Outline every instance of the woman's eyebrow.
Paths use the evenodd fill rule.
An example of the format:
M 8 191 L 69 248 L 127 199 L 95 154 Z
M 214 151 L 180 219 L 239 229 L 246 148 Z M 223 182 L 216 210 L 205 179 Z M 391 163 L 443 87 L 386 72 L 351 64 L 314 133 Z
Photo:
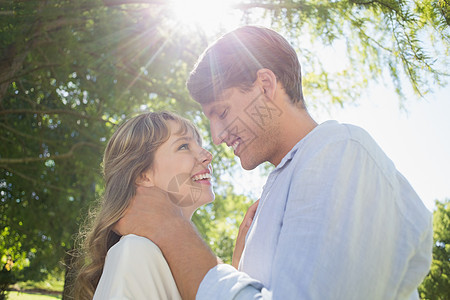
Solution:
M 193 140 L 193 138 L 189 136 L 182 136 L 178 138 L 171 144 L 173 145 L 181 141 L 185 141 L 189 142 Z

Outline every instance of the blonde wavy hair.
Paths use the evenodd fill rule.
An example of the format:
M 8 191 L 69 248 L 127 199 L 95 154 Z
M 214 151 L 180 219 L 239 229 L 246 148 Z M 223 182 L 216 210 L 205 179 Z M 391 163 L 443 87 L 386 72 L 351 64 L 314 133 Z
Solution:
M 103 172 L 105 183 L 105 191 L 97 206 L 89 215 L 88 220 L 80 232 L 78 239 L 79 247 L 77 256 L 76 275 L 74 290 L 75 299 L 92 299 L 102 273 L 107 252 L 121 238 L 112 230 L 114 225 L 124 214 L 136 192 L 135 182 L 138 176 L 152 167 L 155 153 L 159 146 L 169 139 L 171 134 L 168 122 L 173 120 L 180 125 L 180 131 L 173 134 L 182 135 L 192 131 L 197 141 L 201 144 L 201 138 L 195 126 L 189 121 L 173 113 L 164 111 L 145 113 L 135 117 L 120 125 L 109 141 L 105 150 L 103 160 Z

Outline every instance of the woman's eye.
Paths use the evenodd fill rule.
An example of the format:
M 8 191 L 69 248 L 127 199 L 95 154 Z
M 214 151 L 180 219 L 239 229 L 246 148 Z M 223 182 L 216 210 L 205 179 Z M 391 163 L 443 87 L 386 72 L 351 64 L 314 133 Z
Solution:
M 177 149 L 180 150 L 185 150 L 189 149 L 189 145 L 187 144 L 183 144 Z

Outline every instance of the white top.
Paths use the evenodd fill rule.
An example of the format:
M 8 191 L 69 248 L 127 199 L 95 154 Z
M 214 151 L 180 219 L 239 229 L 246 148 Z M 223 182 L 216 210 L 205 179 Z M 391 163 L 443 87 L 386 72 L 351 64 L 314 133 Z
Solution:
M 267 179 L 253 223 L 246 237 L 246 244 L 239 266 L 240 272 L 228 265 L 219 265 L 209 271 L 199 287 L 197 299 L 380 299 L 418 299 L 416 288 L 428 272 L 432 256 L 432 216 L 407 181 L 396 169 L 391 161 L 365 131 L 355 126 L 329 121 L 318 126 L 294 146 Z
M 133 299 L 181 299 L 181 298 L 169 267 L 159 248 L 151 241 L 145 238 L 134 235 L 128 235 L 121 238 L 119 242 L 109 249 L 106 258 L 103 272 L 93 298 L 94 300 Z

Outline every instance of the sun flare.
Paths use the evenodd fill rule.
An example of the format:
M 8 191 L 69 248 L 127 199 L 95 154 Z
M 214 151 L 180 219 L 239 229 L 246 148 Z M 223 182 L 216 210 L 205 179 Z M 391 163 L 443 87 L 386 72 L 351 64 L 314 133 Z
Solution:
M 171 0 L 170 7 L 175 21 L 176 21 L 185 26 L 198 26 L 206 32 L 210 32 L 221 28 L 230 29 L 234 27 L 238 24 L 239 17 L 233 7 L 236 1 L 230 0 Z

